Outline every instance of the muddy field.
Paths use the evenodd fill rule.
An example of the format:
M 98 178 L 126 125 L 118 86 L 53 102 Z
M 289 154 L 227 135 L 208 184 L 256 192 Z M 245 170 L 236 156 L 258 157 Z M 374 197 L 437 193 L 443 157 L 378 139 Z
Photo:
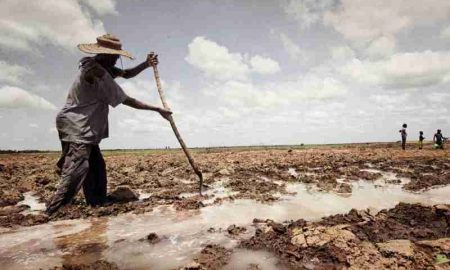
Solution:
M 333 147 L 266 149 L 212 149 L 195 151 L 194 156 L 205 176 L 204 196 L 197 196 L 198 182 L 181 151 L 174 151 L 105 152 L 108 176 L 108 187 L 111 201 L 103 206 L 92 208 L 85 205 L 81 191 L 72 205 L 65 206 L 54 216 L 48 217 L 41 213 L 57 186 L 59 179 L 54 167 L 59 153 L 42 153 L 0 154 L 0 262 L 8 269 L 384 269 L 449 269 L 450 247 L 449 229 L 450 215 L 450 150 L 414 149 L 401 151 L 396 144 L 363 144 Z

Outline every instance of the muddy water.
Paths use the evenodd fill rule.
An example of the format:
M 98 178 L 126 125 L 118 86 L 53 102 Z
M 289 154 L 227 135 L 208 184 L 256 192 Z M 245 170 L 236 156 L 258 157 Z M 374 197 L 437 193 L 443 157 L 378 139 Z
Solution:
M 44 211 L 46 208 L 45 203 L 40 203 L 36 197 L 32 192 L 26 192 L 28 193 L 24 193 L 24 200 L 16 204 L 19 205 L 28 205 L 29 207 L 30 208 L 25 211 L 24 210 L 24 214 L 40 212 L 38 211 Z
M 450 186 L 432 189 L 422 193 L 405 192 L 399 184 L 391 184 L 396 175 L 384 174 L 382 178 L 373 182 L 360 181 L 351 183 L 353 189 L 352 194 L 343 196 L 343 194 L 319 192 L 309 186 L 300 183 L 287 185 L 287 189 L 293 195 L 282 195 L 279 201 L 272 204 L 263 204 L 250 200 L 237 200 L 206 207 L 199 210 L 178 212 L 170 207 L 161 207 L 151 213 L 140 215 L 127 214 L 116 217 L 85 220 L 64 221 L 0 232 L 0 262 L 3 269 L 44 269 L 64 263 L 87 263 L 102 259 L 116 263 L 122 268 L 135 269 L 160 269 L 168 269 L 187 264 L 208 243 L 216 243 L 228 248 L 234 247 L 239 240 L 228 235 L 226 228 L 232 224 L 244 226 L 249 230 L 239 237 L 249 237 L 255 232 L 251 225 L 253 218 L 269 218 L 277 221 L 294 220 L 300 218 L 315 220 L 328 215 L 348 212 L 351 208 L 378 210 L 392 207 L 401 202 L 421 202 L 426 204 L 449 203 Z M 253 263 L 258 264 L 263 269 L 277 269 L 277 260 L 271 254 L 264 252 L 253 252 L 245 250 L 235 250 L 231 258 L 229 269 L 242 269 L 241 265 Z M 144 240 L 150 232 L 155 232 L 163 239 L 158 244 L 150 244 Z M 213 188 L 209 195 L 220 197 L 229 192 L 218 186 Z M 404 184 L 408 179 L 398 179 Z
M 272 254 L 268 252 L 262 251 L 257 251 L 241 249 L 236 249 L 231 256 L 229 263 L 224 267 L 224 270 L 247 269 L 248 266 L 252 264 L 254 265 L 258 265 L 258 269 L 271 270 L 280 270 L 284 269 L 279 263 L 278 259 Z

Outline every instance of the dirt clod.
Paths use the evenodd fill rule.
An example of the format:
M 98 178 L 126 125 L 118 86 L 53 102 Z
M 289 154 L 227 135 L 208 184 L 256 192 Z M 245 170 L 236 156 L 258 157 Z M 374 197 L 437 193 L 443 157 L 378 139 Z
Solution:
M 111 194 L 109 194 L 110 199 L 114 201 L 115 202 L 126 202 L 138 200 L 138 197 L 132 189 L 128 186 L 124 186 L 126 185 L 122 186 L 118 186 Z
M 149 234 L 148 234 L 146 238 L 149 243 L 154 244 L 155 244 L 161 241 L 160 237 L 157 234 L 153 232 Z

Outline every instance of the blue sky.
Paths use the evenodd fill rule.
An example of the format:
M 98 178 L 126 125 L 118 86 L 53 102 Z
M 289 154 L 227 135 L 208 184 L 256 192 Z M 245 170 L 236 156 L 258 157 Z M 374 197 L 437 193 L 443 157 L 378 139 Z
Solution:
M 108 32 L 120 37 L 126 49 L 137 58 L 133 61 L 123 59 L 124 68 L 143 62 L 148 51 L 159 53 L 161 78 L 181 133 L 190 146 L 204 146 L 395 141 L 399 139 L 398 130 L 404 122 L 408 123 L 410 139 L 414 141 L 422 129 L 428 139 L 440 127 L 446 135 L 449 131 L 450 39 L 450 2 L 445 0 L 403 0 L 381 1 L 360 0 L 212 1 L 66 0 L 62 1 L 40 0 L 5 0 L 0 3 L 0 123 L 0 149 L 59 149 L 54 117 L 61 107 L 77 71 L 78 60 L 85 55 L 76 49 L 76 44 L 95 41 L 95 37 Z M 110 137 L 102 142 L 102 148 L 151 148 L 177 145 L 169 125 L 155 113 L 134 110 L 122 105 L 110 111 Z M 149 68 L 134 79 L 117 81 L 129 95 L 155 105 L 160 105 L 152 73 Z

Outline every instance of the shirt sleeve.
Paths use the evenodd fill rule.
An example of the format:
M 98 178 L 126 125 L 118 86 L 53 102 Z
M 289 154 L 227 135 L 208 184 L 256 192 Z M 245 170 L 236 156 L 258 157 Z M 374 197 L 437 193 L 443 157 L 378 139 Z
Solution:
M 111 75 L 113 79 L 123 75 L 124 73 L 125 72 L 121 69 L 114 66 L 114 67 L 111 68 Z
M 124 102 L 127 98 L 128 97 L 123 90 L 114 80 L 109 74 L 105 74 L 99 82 L 99 99 L 113 107 L 115 107 L 120 104 Z

